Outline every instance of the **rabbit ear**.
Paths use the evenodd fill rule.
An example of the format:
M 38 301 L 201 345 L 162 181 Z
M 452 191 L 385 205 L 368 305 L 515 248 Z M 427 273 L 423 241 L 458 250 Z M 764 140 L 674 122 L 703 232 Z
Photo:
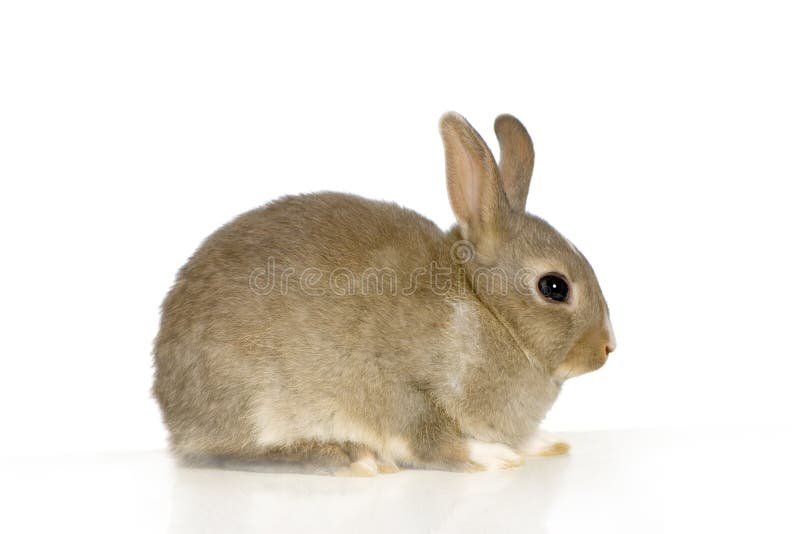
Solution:
M 504 114 L 497 117 L 494 124 L 494 129 L 499 142 L 501 155 L 500 159 L 499 172 L 503 188 L 507 197 L 509 205 L 513 211 L 519 211 L 524 212 L 534 164 L 534 149 L 530 136 L 521 122 L 510 114 Z
M 480 248 L 482 242 L 486 242 L 496 236 L 501 218 L 509 209 L 505 194 L 499 182 L 497 165 L 487 145 L 470 124 L 460 115 L 450 111 L 441 117 L 439 124 L 440 133 L 444 143 L 446 166 L 447 185 L 451 206 L 461 228 L 463 237 L 471 241 Z

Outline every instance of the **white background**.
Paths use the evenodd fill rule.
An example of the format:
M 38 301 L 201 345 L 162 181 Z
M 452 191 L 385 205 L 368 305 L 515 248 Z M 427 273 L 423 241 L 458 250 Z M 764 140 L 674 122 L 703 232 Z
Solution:
M 453 221 L 446 196 L 438 116 L 451 108 L 465 114 L 495 149 L 491 126 L 495 115 L 510 111 L 528 125 L 538 154 L 528 209 L 550 221 L 580 247 L 594 265 L 610 305 L 619 346 L 604 369 L 570 382 L 546 422 L 552 430 L 735 425 L 748 428 L 795 422 L 798 403 L 798 195 L 800 129 L 797 14 L 791 2 L 456 2 L 413 5 L 204 2 L 46 2 L 4 1 L 0 9 L 0 228 L 2 234 L 0 407 L 4 426 L 0 452 L 13 454 L 158 449 L 166 445 L 156 405 L 150 398 L 151 344 L 157 330 L 158 308 L 178 269 L 204 237 L 237 214 L 284 194 L 337 189 L 401 203 L 448 227 Z

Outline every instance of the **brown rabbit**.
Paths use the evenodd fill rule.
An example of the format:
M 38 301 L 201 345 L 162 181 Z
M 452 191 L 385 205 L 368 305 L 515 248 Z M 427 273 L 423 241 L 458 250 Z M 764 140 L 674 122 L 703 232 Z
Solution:
M 397 465 L 458 470 L 502 468 L 520 464 L 524 454 L 557 454 L 567 450 L 566 444 L 547 440 L 537 429 L 567 378 L 599 368 L 616 345 L 605 301 L 590 264 L 574 246 L 543 220 L 524 212 L 534 159 L 532 142 L 521 122 L 509 115 L 500 115 L 494 124 L 502 152 L 499 167 L 482 138 L 462 116 L 448 112 L 439 121 L 445 150 L 448 193 L 458 224 L 446 233 L 412 210 L 337 192 L 286 197 L 242 215 L 209 236 L 180 272 L 163 304 L 161 327 L 155 343 L 155 395 L 161 407 L 174 452 L 185 459 L 219 455 L 226 458 L 325 461 L 327 465 L 361 474 L 396 471 Z

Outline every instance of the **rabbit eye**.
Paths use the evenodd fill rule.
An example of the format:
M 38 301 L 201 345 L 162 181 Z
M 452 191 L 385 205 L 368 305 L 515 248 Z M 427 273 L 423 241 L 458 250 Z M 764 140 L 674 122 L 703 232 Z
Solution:
M 555 275 L 545 275 L 539 279 L 538 286 L 540 293 L 546 298 L 554 301 L 561 302 L 565 301 L 567 298 L 569 290 L 567 282 L 559 276 Z

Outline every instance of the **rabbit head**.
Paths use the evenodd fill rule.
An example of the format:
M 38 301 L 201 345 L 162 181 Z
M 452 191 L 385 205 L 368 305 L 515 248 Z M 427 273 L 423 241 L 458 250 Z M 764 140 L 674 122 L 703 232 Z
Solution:
M 464 266 L 467 284 L 475 294 L 508 330 L 531 361 L 541 366 L 558 384 L 571 377 L 597 369 L 603 365 L 616 344 L 606 302 L 590 264 L 575 246 L 541 218 L 524 212 L 534 163 L 533 144 L 524 126 L 511 115 L 500 115 L 493 125 L 501 147 L 499 166 L 483 139 L 465 119 L 456 113 L 447 113 L 440 119 L 440 130 L 445 150 L 447 185 L 450 202 L 458 224 L 454 231 L 459 245 L 469 247 L 468 253 L 459 252 L 458 259 Z

